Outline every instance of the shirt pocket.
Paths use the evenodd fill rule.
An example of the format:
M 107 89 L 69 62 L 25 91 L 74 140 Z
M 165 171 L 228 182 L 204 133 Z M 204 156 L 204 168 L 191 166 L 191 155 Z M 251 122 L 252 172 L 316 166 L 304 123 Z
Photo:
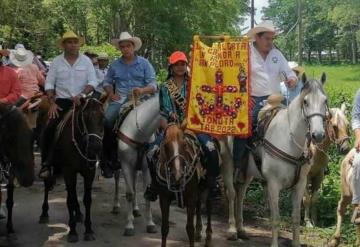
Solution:
M 62 81 L 60 82 L 68 81 L 70 76 L 70 72 L 69 69 L 65 68 L 58 68 L 56 72 L 56 77 L 57 81 Z
M 75 78 L 76 82 L 86 82 L 87 80 L 87 68 L 84 66 L 77 66 L 75 69 Z

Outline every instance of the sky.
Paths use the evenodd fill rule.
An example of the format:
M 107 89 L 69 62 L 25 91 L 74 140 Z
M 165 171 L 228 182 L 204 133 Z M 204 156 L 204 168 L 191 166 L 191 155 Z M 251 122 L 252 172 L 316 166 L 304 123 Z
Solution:
M 262 15 L 261 11 L 263 7 L 267 7 L 268 5 L 268 0 L 254 0 L 254 3 L 256 11 L 255 18 L 255 22 L 257 23 L 261 22 L 261 19 Z M 247 27 L 246 31 L 247 30 L 250 28 L 250 16 L 248 16 L 246 21 L 245 22 L 243 27 L 240 28 L 244 28 Z

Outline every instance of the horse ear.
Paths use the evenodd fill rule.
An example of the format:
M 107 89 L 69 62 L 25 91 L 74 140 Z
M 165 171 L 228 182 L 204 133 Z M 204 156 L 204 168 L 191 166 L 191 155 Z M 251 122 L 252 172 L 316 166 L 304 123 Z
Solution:
M 324 85 L 326 81 L 326 75 L 323 71 L 321 78 L 321 83 Z
M 307 77 L 305 71 L 302 75 L 301 79 L 303 83 L 303 88 L 305 88 L 308 83 Z
M 346 104 L 344 103 L 342 103 L 341 108 L 340 108 L 343 113 L 346 114 L 347 110 Z

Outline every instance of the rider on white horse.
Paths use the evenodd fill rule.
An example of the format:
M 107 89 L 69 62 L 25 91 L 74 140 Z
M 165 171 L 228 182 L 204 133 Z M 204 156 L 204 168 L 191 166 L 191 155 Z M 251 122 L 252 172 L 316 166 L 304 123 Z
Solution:
M 263 103 L 272 93 L 280 93 L 280 88 L 281 76 L 285 77 L 285 83 L 289 88 L 293 88 L 297 82 L 297 78 L 294 72 L 290 68 L 285 58 L 279 50 L 274 47 L 273 40 L 276 34 L 275 27 L 271 21 L 264 21 L 249 31 L 248 36 L 254 40 L 250 45 L 251 81 L 252 113 L 251 113 L 253 128 L 253 137 L 256 127 L 258 114 L 263 105 Z M 234 165 L 236 169 L 236 174 L 240 173 L 246 164 L 243 164 L 242 160 L 245 156 L 248 139 L 238 138 L 234 138 L 233 155 Z
M 160 99 L 160 113 L 162 117 L 162 122 L 161 126 L 165 129 L 168 123 L 177 123 L 181 124 L 185 118 L 185 110 L 188 79 L 188 73 L 187 69 L 188 63 L 186 56 L 183 52 L 177 51 L 172 53 L 169 59 L 168 76 L 166 82 L 162 84 L 159 95 Z M 219 174 L 220 171 L 219 166 L 219 158 L 215 143 L 215 139 L 211 136 L 207 134 L 195 134 L 201 146 L 203 153 L 201 160 L 202 165 L 204 165 L 206 170 L 206 177 L 208 182 L 207 187 L 210 191 L 216 187 L 216 178 Z M 159 188 L 156 177 L 156 164 L 150 162 L 149 167 L 152 179 L 151 185 L 146 190 L 144 196 L 146 200 L 152 201 L 156 201 Z
M 115 39 L 112 41 L 113 45 L 121 51 L 122 57 L 113 62 L 108 70 L 108 71 L 103 82 L 105 91 L 111 100 L 105 114 L 103 148 L 103 156 L 100 165 L 103 170 L 103 176 L 107 178 L 112 178 L 114 170 L 121 168 L 117 158 L 117 150 L 116 137 L 113 131 L 114 124 L 122 107 L 129 99 L 128 97 L 133 93 L 135 97 L 145 94 L 153 94 L 157 89 L 157 87 L 154 68 L 147 59 L 136 55 L 135 52 L 141 48 L 142 43 L 139 37 L 133 37 L 127 32 L 122 32 L 119 39 Z

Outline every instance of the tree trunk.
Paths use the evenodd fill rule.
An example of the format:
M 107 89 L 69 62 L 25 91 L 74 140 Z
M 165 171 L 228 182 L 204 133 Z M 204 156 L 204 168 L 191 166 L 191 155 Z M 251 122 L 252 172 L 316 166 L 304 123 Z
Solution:
M 322 51 L 318 50 L 318 61 L 321 65 L 322 61 L 322 57 L 321 52 Z
M 307 62 L 310 63 L 311 61 L 311 50 L 308 50 L 307 57 Z

